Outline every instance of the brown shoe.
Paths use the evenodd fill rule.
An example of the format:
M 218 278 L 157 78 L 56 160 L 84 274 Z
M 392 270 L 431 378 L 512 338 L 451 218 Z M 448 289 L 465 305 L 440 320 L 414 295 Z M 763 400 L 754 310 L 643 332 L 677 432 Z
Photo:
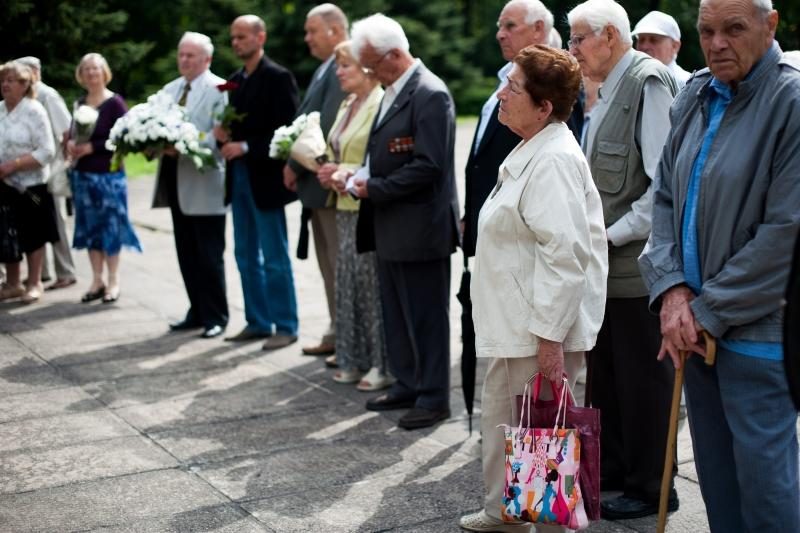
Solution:
M 326 356 L 331 355 L 335 353 L 335 345 L 331 343 L 321 342 L 320 345 L 303 347 L 302 350 L 303 355 L 314 356 Z
M 283 348 L 292 344 L 297 341 L 297 336 L 278 333 L 278 334 L 268 337 L 264 342 L 262 346 L 262 350 L 269 351 Z

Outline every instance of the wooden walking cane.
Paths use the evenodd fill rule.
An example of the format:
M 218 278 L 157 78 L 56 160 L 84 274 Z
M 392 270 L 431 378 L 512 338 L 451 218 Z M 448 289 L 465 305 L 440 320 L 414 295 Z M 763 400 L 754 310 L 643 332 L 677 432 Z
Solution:
M 678 416 L 684 376 L 684 368 L 689 354 L 685 351 L 680 351 L 680 368 L 675 370 L 675 375 L 668 434 L 664 468 L 661 483 L 657 529 L 657 533 L 665 533 L 669 491 L 677 444 Z M 701 331 L 705 341 L 706 354 L 704 358 L 706 365 L 711 366 L 715 363 L 716 349 L 716 340 L 705 331 Z

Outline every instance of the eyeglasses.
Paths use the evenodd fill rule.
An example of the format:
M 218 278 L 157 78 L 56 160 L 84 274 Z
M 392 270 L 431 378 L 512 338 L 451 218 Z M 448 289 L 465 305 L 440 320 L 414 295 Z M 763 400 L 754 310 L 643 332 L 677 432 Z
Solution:
M 590 37 L 595 34 L 586 34 L 582 35 L 578 33 L 577 35 L 571 36 L 569 40 L 567 41 L 567 45 L 568 49 L 575 48 L 579 48 L 584 41 L 586 39 Z
M 369 75 L 373 75 L 375 72 L 375 70 L 386 57 L 386 56 L 392 52 L 392 50 L 389 50 L 380 57 L 373 65 L 368 67 L 362 65 L 362 70 L 365 74 Z

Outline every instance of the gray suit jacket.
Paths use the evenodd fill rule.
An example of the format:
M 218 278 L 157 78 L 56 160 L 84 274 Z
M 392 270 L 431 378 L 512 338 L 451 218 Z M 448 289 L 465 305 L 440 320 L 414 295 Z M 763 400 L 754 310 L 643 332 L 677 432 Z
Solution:
M 382 119 L 374 124 L 368 144 L 370 178 L 368 184 L 369 200 L 361 203 L 359 223 L 359 250 L 365 251 L 374 247 L 381 259 L 389 261 L 427 261 L 445 258 L 455 251 L 457 240 L 458 208 L 455 183 L 454 156 L 455 126 L 455 106 L 446 85 L 436 76 L 420 63 Z M 374 229 L 374 243 L 369 243 L 370 229 Z
M 186 215 L 221 215 L 226 213 L 224 202 L 224 161 L 217 148 L 212 131 L 218 115 L 222 112 L 227 102 L 227 94 L 217 90 L 216 86 L 226 81 L 208 70 L 192 82 L 186 105 L 189 119 L 204 136 L 201 145 L 212 149 L 217 165 L 213 168 L 208 168 L 202 171 L 197 170 L 191 160 L 181 156 L 178 161 L 177 178 L 178 203 L 182 213 Z M 159 164 L 152 207 L 169 207 L 165 183 L 158 179 L 161 169 Z M 184 86 L 184 79 L 181 77 L 167 84 L 163 90 L 169 94 L 177 101 Z
M 329 131 L 335 120 L 339 107 L 346 94 L 341 89 L 335 73 L 336 69 L 335 63 L 331 59 L 329 63 L 323 62 L 316 70 L 297 112 L 297 116 L 314 111 L 320 111 L 320 124 L 323 134 L 326 139 Z M 309 171 L 293 160 L 289 160 L 289 165 L 297 174 L 297 193 L 303 207 L 312 209 L 325 207 L 330 191 L 322 188 L 314 172 Z

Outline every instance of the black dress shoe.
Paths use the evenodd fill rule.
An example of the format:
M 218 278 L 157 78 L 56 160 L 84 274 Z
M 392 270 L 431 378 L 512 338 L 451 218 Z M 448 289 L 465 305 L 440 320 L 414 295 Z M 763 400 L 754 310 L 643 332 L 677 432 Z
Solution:
M 437 423 L 450 417 L 450 410 L 446 408 L 444 409 L 435 410 L 419 407 L 414 407 L 399 419 L 398 426 L 407 430 L 429 427 Z
M 601 518 L 609 520 L 620 520 L 640 518 L 658 514 L 658 501 L 652 502 L 645 501 L 640 499 L 623 495 L 612 499 L 601 502 Z M 668 512 L 674 512 L 678 510 L 679 506 L 679 502 L 677 492 L 673 489 L 670 493 L 667 508 Z
M 202 327 L 202 325 L 196 322 L 186 319 L 180 321 L 171 323 L 169 325 L 169 329 L 172 331 L 181 331 L 195 329 Z
M 220 335 L 224 332 L 224 328 L 220 325 L 211 325 L 213 326 L 206 327 L 200 337 L 208 339 L 210 338 L 214 338 Z
M 81 299 L 81 302 L 88 303 L 103 298 L 106 290 L 105 286 L 100 286 L 97 290 L 93 291 L 89 291 L 84 294 Z
M 387 394 L 385 394 L 371 399 L 366 402 L 366 409 L 372 411 L 379 411 L 401 409 L 406 409 L 414 407 L 415 399 L 411 398 L 392 397 Z

